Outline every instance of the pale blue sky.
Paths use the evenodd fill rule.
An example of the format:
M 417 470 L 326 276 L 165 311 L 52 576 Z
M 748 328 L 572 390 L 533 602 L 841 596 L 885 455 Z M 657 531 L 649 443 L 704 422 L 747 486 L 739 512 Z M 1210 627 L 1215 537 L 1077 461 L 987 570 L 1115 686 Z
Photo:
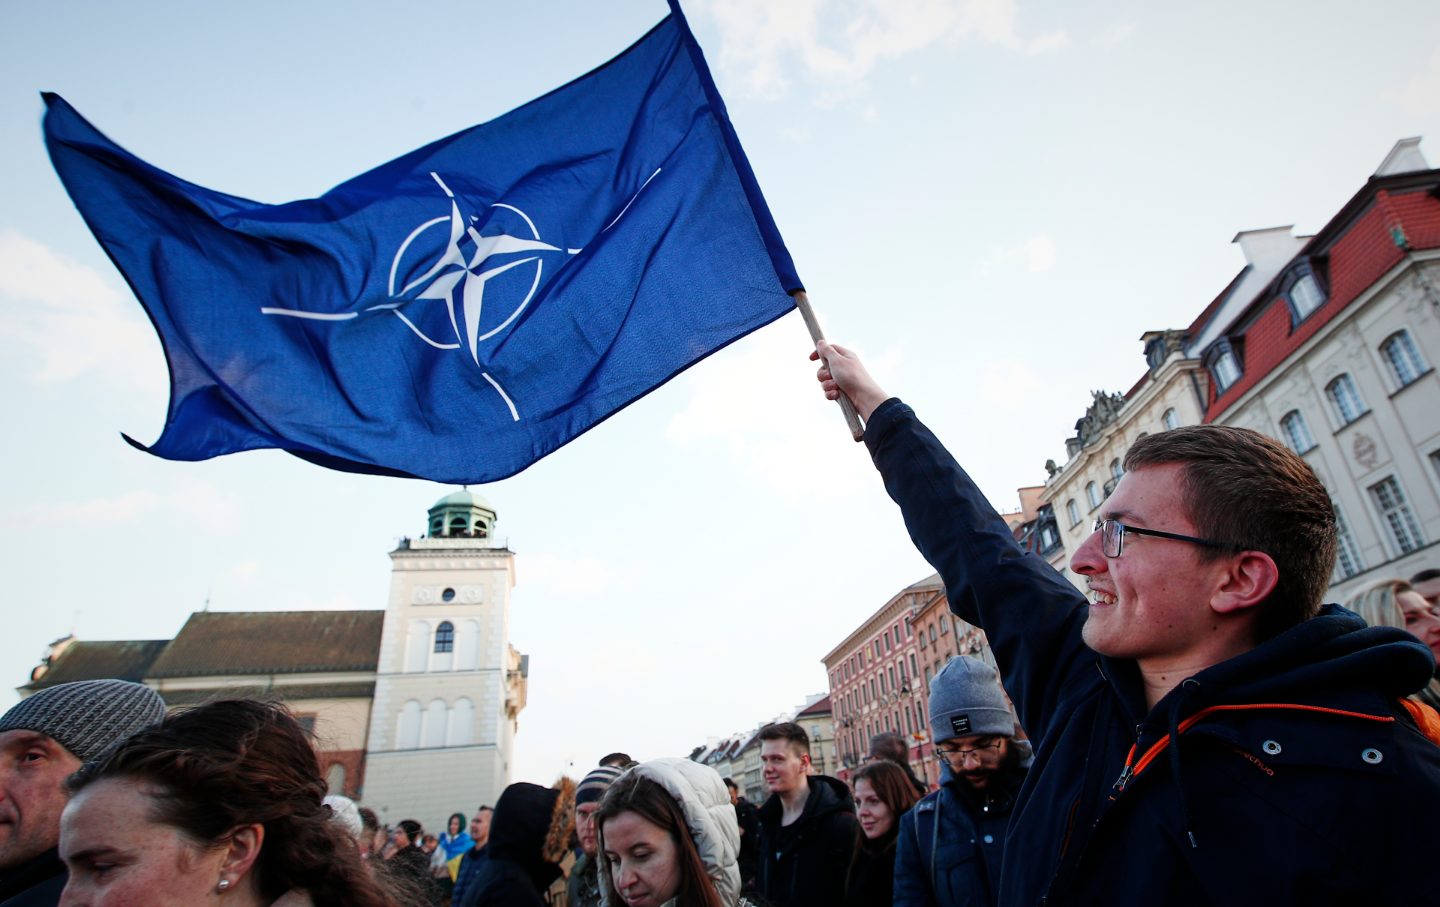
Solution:
M 1187 325 L 1244 263 L 1230 239 L 1238 230 L 1292 223 L 1312 233 L 1360 187 L 1398 137 L 1440 137 L 1440 7 L 1431 2 L 1097 3 L 695 0 L 686 7 L 776 218 L 831 337 L 859 349 L 952 445 L 996 504 L 1012 508 L 1016 486 L 1040 483 L 1094 389 L 1125 390 L 1141 374 L 1140 332 Z M 214 189 L 271 202 L 311 196 L 420 144 L 502 113 L 610 58 L 666 14 L 661 0 L 527 3 L 66 2 L 0 5 L 0 422 L 7 427 L 0 509 L 7 620 L 0 647 L 0 687 L 20 685 L 50 640 L 74 629 L 84 639 L 170 637 L 209 594 L 216 610 L 383 607 L 394 539 L 419 532 L 441 485 L 331 473 L 277 452 L 254 452 L 191 465 L 161 461 L 128 448 L 119 432 L 152 441 L 164 419 L 164 361 L 144 316 L 60 189 L 40 142 L 40 90 L 57 90 L 112 138 L 157 166 Z M 864 454 L 814 387 L 804 328 L 793 314 L 701 365 L 519 476 L 484 488 L 517 555 L 513 642 L 532 656 L 531 704 L 521 717 L 516 778 L 547 782 L 573 760 L 578 772 L 615 748 L 645 758 L 674 753 L 772 716 L 826 685 L 819 658 L 894 592 L 927 574 Z

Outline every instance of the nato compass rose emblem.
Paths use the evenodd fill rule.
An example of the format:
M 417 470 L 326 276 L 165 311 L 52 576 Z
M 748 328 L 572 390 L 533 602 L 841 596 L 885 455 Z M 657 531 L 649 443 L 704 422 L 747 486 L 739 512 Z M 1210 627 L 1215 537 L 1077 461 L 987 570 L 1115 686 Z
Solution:
M 330 314 L 262 306 L 261 313 L 326 321 L 346 321 L 371 312 L 391 312 L 428 345 L 438 350 L 464 350 L 508 408 L 514 422 L 521 419 L 515 403 L 498 381 L 481 366 L 480 346 L 510 325 L 528 307 L 541 283 L 546 257 L 577 255 L 581 249 L 565 249 L 542 241 L 534 222 L 522 209 L 503 203 L 491 204 L 486 226 L 500 231 L 484 236 L 477 227 L 480 217 L 465 218 L 453 193 L 437 173 L 429 173 L 450 201 L 450 215 L 431 218 L 413 229 L 399 245 L 389 269 L 387 292 L 391 301 L 352 312 Z M 419 325 L 413 304 L 423 300 L 442 302 L 449 323 Z M 502 282 L 494 279 L 525 266 L 533 266 L 533 278 L 517 304 L 513 299 L 524 284 L 522 271 Z M 438 246 L 438 256 L 417 276 L 396 284 L 430 258 L 424 252 L 434 254 Z M 487 300 L 492 310 L 499 306 L 514 306 L 484 318 Z M 448 238 L 441 243 L 438 236 L 448 224 Z M 487 294 L 487 288 L 493 280 L 499 292 Z M 412 307 L 410 316 L 401 307 Z

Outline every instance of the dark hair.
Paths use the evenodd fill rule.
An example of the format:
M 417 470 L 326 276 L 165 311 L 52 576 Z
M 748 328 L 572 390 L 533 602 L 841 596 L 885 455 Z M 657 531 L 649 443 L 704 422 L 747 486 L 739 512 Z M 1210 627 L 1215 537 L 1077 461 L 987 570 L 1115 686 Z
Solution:
M 1280 443 L 1253 430 L 1231 426 L 1203 425 L 1182 427 L 1140 438 L 1131 446 L 1124 459 L 1125 470 L 1177 463 L 1182 466 L 1181 504 L 1201 537 L 1269 554 L 1280 573 L 1276 587 L 1260 609 L 1255 630 L 1262 641 L 1317 614 L 1330 581 L 1337 554 L 1338 537 L 1334 506 L 1328 493 L 1308 463 Z M 1233 549 L 1196 547 L 1202 559 L 1211 561 L 1234 555 Z
M 318 907 L 395 907 L 415 901 L 402 882 L 374 877 L 363 866 L 359 853 L 322 804 L 327 787 L 308 734 L 283 705 L 246 700 L 222 700 L 172 714 L 158 724 L 137 733 L 84 766 L 66 781 L 72 794 L 105 779 L 138 780 L 157 790 L 150 807 L 151 820 L 173 827 L 206 848 L 224 846 L 238 826 L 261 824 L 264 829 L 263 843 L 253 869 L 260 894 L 273 900 L 293 888 L 305 889 Z
M 723 778 L 723 782 L 727 788 L 738 791 L 738 787 L 736 783 L 732 778 L 727 776 Z
M 380 830 L 380 824 L 377 816 L 374 811 L 366 807 L 360 807 L 358 811 L 362 822 L 362 828 L 372 834 Z
M 450 816 L 445 829 L 446 834 L 450 834 L 450 822 L 458 822 L 458 828 L 456 833 L 465 832 L 467 828 L 468 822 L 467 818 L 461 813 L 455 813 Z
M 1409 582 L 1413 584 L 1417 584 L 1426 582 L 1440 578 L 1440 568 L 1428 568 L 1418 572 L 1410 578 Z
M 850 778 L 852 790 L 860 780 L 866 780 L 891 813 L 893 820 L 892 826 L 886 837 L 887 841 L 898 834 L 901 815 L 913 807 L 920 797 L 905 771 L 895 763 L 884 759 L 878 759 L 865 763 Z
M 611 767 L 624 768 L 630 765 L 634 764 L 634 760 L 627 754 L 622 752 L 615 752 L 607 755 L 600 759 L 598 763 L 598 767 Z
M 762 742 L 776 740 L 784 740 L 794 745 L 802 755 L 810 756 L 810 741 L 807 733 L 799 724 L 792 722 L 778 722 L 767 725 L 760 730 L 757 736 Z
M 676 907 L 725 907 L 714 882 L 710 877 L 676 801 L 661 785 L 632 771 L 623 775 L 608 787 L 594 816 L 601 854 L 604 850 L 604 823 L 624 812 L 632 812 L 668 833 L 676 846 L 680 873 L 680 885 L 675 898 Z M 599 874 L 600 884 L 605 887 L 608 902 L 616 903 L 620 901 L 608 866 Z
M 423 837 L 424 833 L 423 825 L 416 820 L 412 819 L 402 819 L 397 824 L 398 829 L 404 833 L 408 841 L 412 846 L 417 843 L 416 839 Z
M 908 764 L 909 747 L 904 737 L 897 733 L 877 733 L 871 738 L 869 752 L 871 757 L 883 759 L 898 764 Z

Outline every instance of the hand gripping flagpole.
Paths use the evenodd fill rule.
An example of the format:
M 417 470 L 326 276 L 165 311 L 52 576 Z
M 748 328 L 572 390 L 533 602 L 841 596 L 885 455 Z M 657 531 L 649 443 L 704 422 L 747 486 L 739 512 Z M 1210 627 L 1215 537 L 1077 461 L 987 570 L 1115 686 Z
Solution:
M 801 314 L 812 339 L 817 344 L 825 338 L 817 318 L 804 290 L 796 290 L 791 295 Z M 853 439 L 858 442 L 864 438 L 864 429 L 852 402 L 842 391 L 836 401 L 839 405 L 850 429 Z M 822 358 L 822 362 L 828 367 L 828 363 Z

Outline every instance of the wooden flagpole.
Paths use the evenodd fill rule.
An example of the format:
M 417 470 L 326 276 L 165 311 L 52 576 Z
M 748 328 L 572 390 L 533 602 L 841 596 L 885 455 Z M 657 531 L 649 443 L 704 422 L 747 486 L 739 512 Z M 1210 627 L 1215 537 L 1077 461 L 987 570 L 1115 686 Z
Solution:
M 804 290 L 798 290 L 791 294 L 801 314 L 812 339 L 816 344 L 825 338 Z M 864 430 L 857 412 L 849 398 L 842 393 L 836 401 L 840 406 L 851 432 L 853 439 L 858 442 L 864 439 Z

